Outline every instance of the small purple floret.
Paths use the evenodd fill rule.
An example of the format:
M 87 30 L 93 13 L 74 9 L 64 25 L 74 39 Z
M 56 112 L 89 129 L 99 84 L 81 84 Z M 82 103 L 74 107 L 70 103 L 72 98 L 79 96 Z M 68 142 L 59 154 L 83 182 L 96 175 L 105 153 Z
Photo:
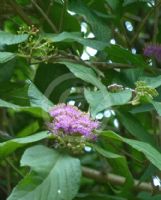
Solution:
M 88 114 L 83 112 L 76 107 L 74 106 L 64 104 L 60 104 L 56 106 L 55 106 L 51 109 L 49 113 L 53 119 L 52 123 L 49 123 L 49 128 L 54 134 L 58 134 L 59 131 L 61 131 L 65 134 L 74 135 L 82 135 L 86 137 L 87 138 L 95 139 L 96 137 L 96 135 L 92 132 L 99 127 L 99 122 L 91 119 L 89 115 Z
M 161 45 L 151 44 L 150 44 L 146 46 L 144 50 L 144 55 L 149 57 L 153 57 L 156 58 L 156 59 L 159 63 L 161 60 Z

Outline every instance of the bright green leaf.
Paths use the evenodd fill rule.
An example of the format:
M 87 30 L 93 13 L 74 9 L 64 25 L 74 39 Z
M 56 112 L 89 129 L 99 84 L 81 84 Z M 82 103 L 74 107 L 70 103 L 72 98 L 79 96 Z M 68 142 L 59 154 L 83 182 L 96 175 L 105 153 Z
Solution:
M 114 93 L 110 93 L 106 90 L 98 91 L 95 92 L 85 89 L 84 93 L 85 95 L 85 97 L 90 105 L 92 114 L 94 116 L 99 112 L 112 106 L 118 105 L 122 105 L 125 104 L 131 99 L 132 93 L 130 90 L 125 90 L 120 92 Z
M 101 82 L 96 75 L 96 73 L 91 68 L 87 67 L 84 66 L 84 65 L 73 63 L 62 61 L 64 62 L 59 62 L 62 64 L 66 65 L 71 72 L 77 77 L 99 88 L 100 89 L 105 89 L 105 87 Z
M 15 56 L 15 54 L 14 53 L 6 52 L 0 52 L 0 63 L 4 63 L 8 61 L 13 59 Z
M 0 159 L 1 159 L 15 151 L 16 149 L 21 147 L 30 143 L 36 142 L 44 139 L 48 137 L 48 131 L 42 131 L 44 132 L 37 133 L 30 136 L 19 138 L 12 139 L 2 143 L 0 143 Z
M 26 39 L 27 41 L 28 36 L 27 34 L 23 35 L 16 35 L 9 33 L 1 31 L 0 32 L 0 45 L 11 45 L 20 43 L 25 41 Z
M 154 77 L 140 77 L 140 80 L 145 81 L 147 84 L 148 85 L 154 88 L 156 88 L 160 86 L 161 84 L 161 75 Z
M 80 161 L 67 155 L 62 154 L 44 146 L 39 145 L 30 148 L 25 151 L 22 157 L 21 162 L 21 166 L 28 166 L 31 168 L 32 172 L 23 179 L 15 188 L 7 200 L 36 200 L 36 199 L 43 200 L 72 200 L 76 195 L 78 191 L 79 187 L 81 172 Z

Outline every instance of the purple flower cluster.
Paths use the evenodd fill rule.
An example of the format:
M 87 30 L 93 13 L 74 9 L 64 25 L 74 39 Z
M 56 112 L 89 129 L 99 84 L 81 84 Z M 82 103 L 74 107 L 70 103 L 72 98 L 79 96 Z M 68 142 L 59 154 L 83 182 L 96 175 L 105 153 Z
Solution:
M 94 135 L 93 130 L 98 128 L 100 122 L 92 120 L 88 114 L 81 111 L 76 107 L 74 106 L 64 104 L 60 104 L 58 105 L 53 107 L 49 112 L 52 118 L 53 117 L 54 118 L 52 122 L 49 125 L 50 130 L 55 134 L 58 134 L 61 130 L 64 134 L 75 135 L 82 135 L 86 137 L 87 138 L 95 138 L 95 133 Z
M 156 58 L 156 59 L 159 63 L 161 60 L 161 45 L 151 44 L 150 44 L 146 46 L 144 50 L 144 55 L 149 57 L 153 57 Z

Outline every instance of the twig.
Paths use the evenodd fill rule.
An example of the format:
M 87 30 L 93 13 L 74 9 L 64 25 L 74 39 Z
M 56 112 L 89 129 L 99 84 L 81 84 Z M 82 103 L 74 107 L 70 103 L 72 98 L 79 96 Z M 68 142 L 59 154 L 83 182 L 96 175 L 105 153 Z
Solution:
M 11 5 L 13 9 L 14 11 L 15 9 L 15 11 L 26 23 L 26 24 L 31 26 L 33 24 L 29 17 L 28 17 L 22 9 L 21 6 L 20 6 L 13 0 L 9 0 L 9 2 Z
M 131 45 L 131 47 L 137 38 L 141 30 L 146 22 L 148 18 L 157 7 L 160 6 L 161 2 L 160 0 L 156 5 L 156 6 L 151 9 L 146 15 L 140 24 L 137 30 L 136 31 L 136 32 L 132 39 L 130 43 Z
M 116 63 L 112 62 L 114 63 L 100 62 L 91 62 L 93 63 L 89 62 L 85 62 L 91 64 L 100 68 L 108 69 L 106 68 L 110 69 L 117 68 L 126 68 L 124 69 L 129 68 L 134 68 L 135 66 L 128 64 L 120 63 Z
M 102 173 L 96 170 L 86 167 L 82 167 L 82 171 L 83 175 L 84 176 L 97 181 L 100 182 L 104 183 L 108 183 L 108 182 L 112 184 L 119 185 L 123 185 L 125 183 L 126 179 L 126 178 L 121 176 L 110 173 L 109 173 L 106 175 L 105 175 Z M 150 183 L 144 182 L 140 183 L 138 180 L 134 180 L 134 189 L 136 189 L 138 191 L 142 191 L 153 192 L 155 190 L 156 192 L 156 188 L 153 188 L 152 184 Z M 158 190 L 158 193 L 161 193 L 161 190 Z
M 17 173 L 18 174 L 23 178 L 24 176 L 23 175 L 17 168 L 10 160 L 10 159 L 7 158 L 5 159 L 6 161 L 9 165 L 9 166 L 13 168 Z
M 159 6 L 155 8 L 155 12 L 154 25 L 153 39 L 153 43 L 156 43 L 157 36 L 158 32 L 158 28 L 159 16 L 159 10 L 160 6 Z M 156 1 L 157 3 L 157 0 Z
M 33 3 L 33 4 L 41 14 L 50 26 L 54 32 L 58 33 L 57 27 L 56 27 L 46 14 L 38 4 L 33 0 L 30 1 Z
M 9 195 L 11 191 L 11 177 L 10 170 L 10 166 L 6 166 L 6 172 L 7 186 L 7 194 Z
M 46 13 L 47 16 L 49 16 L 51 8 L 51 6 L 52 8 L 54 4 L 54 0 L 50 0 L 50 2 L 47 9 L 45 13 Z M 42 24 L 44 23 L 44 19 L 43 17 Z
M 59 32 L 61 32 L 63 24 L 65 14 L 67 7 L 67 0 L 64 0 L 64 7 L 63 7 L 60 19 L 59 28 Z

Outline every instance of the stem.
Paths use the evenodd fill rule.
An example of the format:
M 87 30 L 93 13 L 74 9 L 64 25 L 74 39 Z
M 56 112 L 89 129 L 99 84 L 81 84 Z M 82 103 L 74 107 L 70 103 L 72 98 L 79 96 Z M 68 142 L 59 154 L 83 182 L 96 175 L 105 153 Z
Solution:
M 11 179 L 10 170 L 10 166 L 6 166 L 6 172 L 7 186 L 7 194 L 9 195 L 11 191 Z
M 158 2 L 155 7 L 152 8 L 146 15 L 140 24 L 137 30 L 136 31 L 136 32 L 132 39 L 130 43 L 131 45 L 131 47 L 137 38 L 141 30 L 145 24 L 148 18 L 157 7 L 160 6 L 161 2 L 161 1 L 158 1 Z
M 67 8 L 67 0 L 64 0 L 64 7 L 63 7 L 60 19 L 59 28 L 59 32 L 61 32 L 64 20 L 65 13 Z
M 41 14 L 50 26 L 54 32 L 58 33 L 58 31 L 56 27 L 50 19 L 38 4 L 33 0 L 30 1 L 33 3 L 33 4 Z
M 9 2 L 11 5 L 13 9 L 14 11 L 15 9 L 15 11 L 26 23 L 26 24 L 31 26 L 33 24 L 29 17 L 28 17 L 22 9 L 21 6 L 18 5 L 15 1 L 11 0 L 9 0 Z
M 160 6 L 159 6 L 155 8 L 155 12 L 154 25 L 153 39 L 153 43 L 156 43 L 157 36 L 158 32 L 158 28 L 159 16 L 159 10 Z M 157 2 L 157 0 L 156 0 L 156 4 Z
M 82 171 L 83 175 L 84 176 L 91 179 L 95 180 L 102 183 L 108 183 L 108 182 L 112 184 L 119 185 L 123 185 L 125 183 L 126 179 L 126 178 L 121 176 L 110 173 L 109 173 L 106 175 L 105 175 L 98 171 L 97 170 L 86 167 L 82 167 Z M 150 183 L 144 182 L 140 183 L 139 180 L 134 180 L 134 189 L 136 189 L 138 191 L 144 191 L 151 192 L 156 191 L 156 188 L 153 188 L 152 184 Z M 161 190 L 158 190 L 159 193 L 161 193 Z
M 54 4 L 54 0 L 50 0 L 50 2 L 46 11 L 45 12 L 47 16 L 49 16 L 51 8 L 52 8 Z M 43 17 L 42 24 L 44 24 L 44 19 Z
M 9 166 L 13 168 L 17 173 L 18 174 L 23 178 L 25 176 L 18 170 L 20 169 L 16 169 L 18 168 L 13 164 L 9 158 L 4 159 L 6 160 L 6 161 L 9 165 Z

